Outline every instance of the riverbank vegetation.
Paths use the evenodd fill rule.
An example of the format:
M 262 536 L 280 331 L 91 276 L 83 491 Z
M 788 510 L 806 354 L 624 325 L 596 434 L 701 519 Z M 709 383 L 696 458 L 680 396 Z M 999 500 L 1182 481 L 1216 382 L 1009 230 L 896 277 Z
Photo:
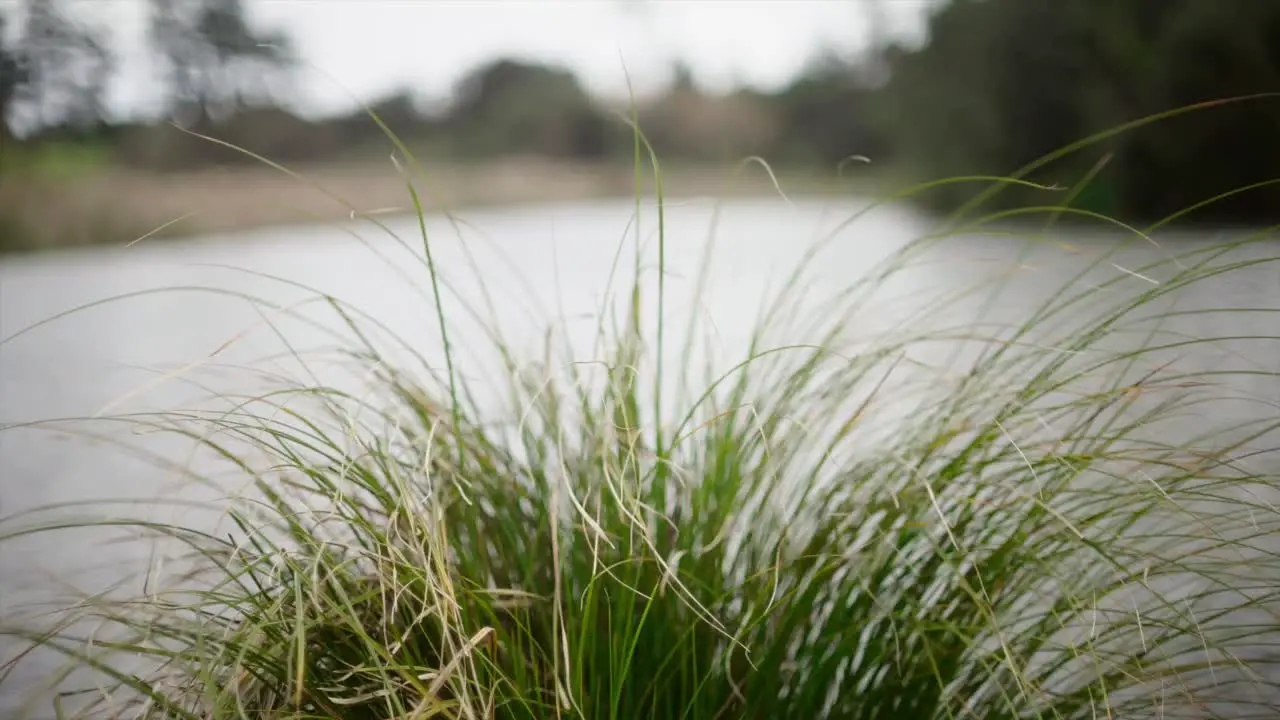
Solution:
M 184 236 L 284 227 L 348 222 L 363 216 L 409 215 L 415 208 L 393 161 L 351 161 L 305 164 L 285 169 L 265 166 L 216 167 L 161 174 L 102 165 L 97 166 L 41 164 L 40 171 L 0 187 L 0 235 L 4 249 L 15 253 L 103 244 L 153 243 Z M 429 211 L 450 212 L 483 206 L 617 199 L 631 197 L 636 186 L 634 168 L 623 163 L 579 161 L 532 156 L 432 164 L 419 174 L 423 201 Z M 666 191 L 679 198 L 772 196 L 781 186 L 798 195 L 836 196 L 881 190 L 893 181 L 888 173 L 862 171 L 843 177 L 823 176 L 804 169 L 771 168 L 752 162 L 726 166 L 678 165 L 665 169 Z
M 908 179 L 1007 174 L 1069 142 L 1143 117 L 1198 103 L 1275 92 L 1280 83 L 1280 5 L 1258 1 L 1239 11 L 1214 0 L 1138 2 L 1023 0 L 949 0 L 930 11 L 925 42 L 910 45 L 879 32 L 860 53 L 822 53 L 791 82 L 775 90 L 708 91 L 687 67 L 675 66 L 667 89 L 619 104 L 590 96 L 572 73 L 557 66 L 510 58 L 495 59 L 465 72 L 451 96 L 428 102 L 409 87 L 335 116 L 309 117 L 292 110 L 286 89 L 302 70 L 287 31 L 255 27 L 238 0 L 151 0 L 150 49 L 165 82 L 167 103 L 162 117 L 119 118 L 104 112 L 104 92 L 117 67 L 111 45 L 82 2 L 30 0 L 19 14 L 0 10 L 0 118 L 0 225 L 0 249 L 28 249 L 95 242 L 125 243 L 163 227 L 169 235 L 218 228 L 191 218 L 243 216 L 245 223 L 315 220 L 316 202 L 299 200 L 257 209 L 204 183 L 211 169 L 228 178 L 223 186 L 261 185 L 260 166 L 237 147 L 348 187 L 359 185 L 371 164 L 384 169 L 393 150 L 383 130 L 394 131 L 463 203 L 520 200 L 506 190 L 514 183 L 470 182 L 470 175 L 498 175 L 517 158 L 536 158 L 552 167 L 622 176 L 630 171 L 628 118 L 634 113 L 672 169 L 672 181 L 697 193 L 720 188 L 743 159 L 756 156 L 806 189 L 850 191 L 842 178 L 866 176 L 853 190 L 891 192 Z M 1150 221 L 1221 193 L 1254 186 L 1178 219 L 1232 225 L 1271 222 L 1280 203 L 1280 187 L 1266 180 L 1280 159 L 1269 139 L 1280 112 L 1280 99 L 1260 97 L 1110 137 L 1068 161 L 1048 163 L 1029 179 L 1059 189 L 1091 177 L 1073 206 L 1131 222 Z M 960 207 L 976 190 L 950 183 L 914 197 L 923 206 L 943 213 Z M 994 201 L 1009 209 L 1043 202 L 1038 192 L 1011 187 Z M 559 199 L 586 186 L 552 183 L 554 189 L 527 199 Z M 389 189 L 369 201 L 375 207 L 401 206 L 407 199 Z M 98 186 L 110 185 L 122 210 L 104 209 Z M 715 183 L 677 182 L 678 165 Z M 140 211 L 154 196 L 164 212 Z M 56 219 L 31 207 L 60 207 Z M 755 174 L 750 188 L 773 187 Z M 870 167 L 849 163 L 855 157 L 871 159 Z

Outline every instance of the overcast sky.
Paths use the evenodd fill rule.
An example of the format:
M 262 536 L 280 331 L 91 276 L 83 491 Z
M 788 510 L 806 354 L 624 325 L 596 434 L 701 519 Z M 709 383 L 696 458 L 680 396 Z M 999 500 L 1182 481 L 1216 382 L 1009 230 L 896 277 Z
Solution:
M 864 0 L 245 0 L 254 20 L 288 31 L 306 61 L 298 77 L 297 95 L 306 110 L 325 112 L 351 106 L 353 95 L 367 101 L 399 87 L 410 87 L 428 97 L 445 98 L 461 73 L 496 56 L 511 55 L 561 62 L 575 71 L 593 93 L 625 98 L 628 72 L 639 92 L 653 90 L 667 81 L 673 61 L 687 61 L 701 84 L 719 90 L 741 82 L 768 89 L 784 82 L 825 46 L 848 53 L 866 41 L 869 24 Z M 111 29 L 123 67 L 111 93 L 111 105 L 119 111 L 146 110 L 155 102 L 157 86 L 145 44 L 146 0 L 61 0 L 73 13 L 102 22 Z M 932 0 L 881 0 L 892 32 L 916 35 L 923 12 Z M 19 7 L 19 0 L 0 0 L 0 6 Z

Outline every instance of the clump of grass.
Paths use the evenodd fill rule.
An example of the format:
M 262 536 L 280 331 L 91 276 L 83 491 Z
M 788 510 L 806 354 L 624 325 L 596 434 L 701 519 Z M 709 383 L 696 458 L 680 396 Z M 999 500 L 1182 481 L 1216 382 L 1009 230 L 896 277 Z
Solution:
M 619 327 L 601 327 L 603 352 L 588 364 L 551 342 L 541 363 L 526 365 L 499 341 L 507 400 L 497 422 L 454 364 L 393 363 L 365 331 L 374 321 L 330 298 L 332 309 L 361 342 L 351 355 L 374 386 L 364 394 L 319 382 L 290 384 L 207 411 L 128 416 L 128 422 L 183 434 L 236 466 L 255 488 L 224 508 L 236 530 L 226 536 L 140 519 L 135 527 L 186 547 L 184 572 L 132 602 L 90 598 L 34 641 L 106 676 L 109 687 L 83 712 L 95 716 L 222 719 L 309 718 L 1086 718 L 1268 716 L 1276 697 L 1257 652 L 1275 639 L 1278 585 L 1262 580 L 1273 567 L 1277 513 L 1265 495 L 1278 481 L 1250 452 L 1275 429 L 1263 422 L 1169 443 L 1158 424 L 1215 399 L 1216 372 L 1180 371 L 1163 356 L 1214 338 L 1171 341 L 1161 335 L 1162 303 L 1191 286 L 1277 260 L 1232 258 L 1243 243 L 1199 250 L 1097 278 L 1113 262 L 1106 252 L 1012 327 L 928 323 L 966 296 L 947 292 L 891 332 L 854 344 L 877 291 L 948 239 L 933 235 L 912 243 L 857 282 L 807 309 L 801 302 L 805 263 L 764 313 L 747 353 L 722 374 L 688 362 L 669 368 L 662 284 L 642 281 L 640 252 Z M 916 348 L 941 340 L 968 349 L 967 359 L 930 372 L 911 359 Z M 643 318 L 643 297 L 657 286 L 659 320 Z M 441 330 L 450 309 L 430 266 Z M 87 619 L 111 628 L 90 638 L 71 628 Z M 1135 275 L 1164 281 L 1130 292 Z M 807 336 L 775 344 L 787 326 Z M 690 329 L 686 358 L 700 345 Z M 148 660 L 141 672 L 120 661 Z M 37 523 L 9 535 L 48 530 Z M 982 224 L 949 229 L 952 238 Z

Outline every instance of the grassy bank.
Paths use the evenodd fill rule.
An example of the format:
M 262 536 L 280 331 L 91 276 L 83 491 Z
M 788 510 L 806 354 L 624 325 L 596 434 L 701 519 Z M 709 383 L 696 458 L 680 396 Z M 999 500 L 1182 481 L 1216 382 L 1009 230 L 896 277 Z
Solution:
M 350 219 L 353 213 L 413 213 L 413 203 L 396 168 L 389 160 L 380 162 L 356 161 L 290 168 L 290 172 L 259 165 L 180 173 L 148 173 L 99 164 L 78 166 L 75 173 L 66 172 L 63 163 L 0 175 L 0 252 L 20 252 L 99 244 L 123 245 L 144 238 L 169 238 L 202 233 Z M 428 210 L 454 210 L 472 206 L 632 197 L 636 184 L 632 166 L 520 158 L 467 164 L 428 164 L 417 182 Z M 852 169 L 844 179 L 808 171 L 779 171 L 776 179 L 762 165 L 750 163 L 744 166 L 675 166 L 664 175 L 667 194 L 728 196 L 777 193 L 775 180 L 797 194 L 857 192 L 879 187 L 865 165 Z
M 552 338 L 540 357 L 516 356 L 492 327 L 502 407 L 484 407 L 448 331 L 453 318 L 484 309 L 460 306 L 433 260 L 431 238 L 402 238 L 418 255 L 446 363 L 397 359 L 373 339 L 380 322 L 330 297 L 335 325 L 346 330 L 358 388 L 280 378 L 269 393 L 216 398 L 206 407 L 119 418 L 137 430 L 173 432 L 229 462 L 254 491 L 213 506 L 231 520 L 226 533 L 139 518 L 67 519 L 68 507 L 5 521 L 7 539 L 104 523 L 179 547 L 166 580 L 134 598 L 84 597 L 47 633 L 18 628 L 11 632 L 106 677 L 83 716 L 204 720 L 452 718 L 766 719 L 1272 717 L 1278 691 L 1264 654 L 1276 641 L 1280 587 L 1264 581 L 1275 570 L 1280 514 L 1267 499 L 1276 489 L 1274 418 L 1235 428 L 1214 425 L 1174 443 L 1161 423 L 1224 400 L 1232 369 L 1183 367 L 1169 351 L 1190 355 L 1232 339 L 1164 333 L 1180 291 L 1280 263 L 1274 253 L 1232 254 L 1268 242 L 1269 234 L 1119 268 L 1104 254 L 1009 326 L 943 321 L 962 296 L 941 290 L 889 334 L 864 337 L 879 292 L 967 228 L 919 239 L 858 280 L 803 305 L 817 254 L 798 267 L 761 317 L 749 351 L 722 366 L 692 360 L 713 345 L 714 327 L 668 325 L 666 235 L 660 221 L 619 245 L 610 305 L 600 309 L 597 347 L 581 355 Z M 917 368 L 915 351 L 942 340 L 972 350 L 969 362 Z

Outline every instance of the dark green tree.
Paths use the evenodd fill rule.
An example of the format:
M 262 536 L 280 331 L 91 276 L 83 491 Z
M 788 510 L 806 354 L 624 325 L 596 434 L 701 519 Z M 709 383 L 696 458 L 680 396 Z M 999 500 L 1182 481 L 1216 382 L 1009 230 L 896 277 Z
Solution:
M 0 9 L 0 142 L 4 141 L 10 131 L 8 123 L 9 113 L 15 99 L 29 77 L 24 59 L 18 49 L 8 42 L 8 16 Z
M 1120 124 L 1198 103 L 1280 90 L 1280 2 L 1223 3 L 1211 0 L 950 0 L 928 18 L 928 42 L 920 49 L 889 51 L 890 83 L 883 95 L 887 131 L 912 164 L 930 177 L 978 174 L 1003 175 L 1072 142 Z M 1280 144 L 1273 139 L 1280 124 L 1280 101 L 1261 101 L 1197 111 L 1132 131 L 1046 168 L 1033 179 L 1069 186 L 1108 152 L 1112 160 L 1076 204 L 1131 218 L 1158 218 L 1215 195 L 1268 179 L 1280 169 Z M 1270 187 L 1197 211 L 1195 218 L 1214 221 L 1251 220 L 1280 216 L 1280 192 Z M 1041 193 L 1006 190 L 999 196 L 1005 205 L 1055 203 L 1058 199 Z M 952 208 L 976 191 L 971 187 L 952 186 L 931 196 L 940 208 Z
M 289 40 L 284 33 L 253 28 L 246 17 L 243 0 L 151 0 L 150 41 L 162 60 L 166 72 L 171 111 L 188 121 L 219 120 L 244 108 L 274 104 L 280 88 L 296 61 Z
M 888 159 L 889 149 L 884 137 L 874 123 L 875 103 L 874 92 L 864 80 L 858 64 L 827 54 L 814 61 L 788 86 L 772 98 L 780 117 L 780 145 L 775 154 L 781 159 L 791 159 L 818 164 L 831 170 L 851 156 L 865 156 L 879 162 Z
M 46 129 L 67 126 L 81 128 L 93 126 L 105 119 L 104 101 L 106 85 L 114 66 L 113 59 L 100 29 L 73 19 L 58 0 L 26 0 L 25 21 L 19 46 L 24 62 L 24 81 L 17 87 L 13 101 L 18 103 L 28 125 Z
M 530 152 L 555 156 L 598 157 L 606 151 L 606 121 L 574 75 L 563 68 L 508 59 L 500 59 L 476 68 L 459 83 L 448 125 L 463 149 L 469 153 L 488 154 Z

